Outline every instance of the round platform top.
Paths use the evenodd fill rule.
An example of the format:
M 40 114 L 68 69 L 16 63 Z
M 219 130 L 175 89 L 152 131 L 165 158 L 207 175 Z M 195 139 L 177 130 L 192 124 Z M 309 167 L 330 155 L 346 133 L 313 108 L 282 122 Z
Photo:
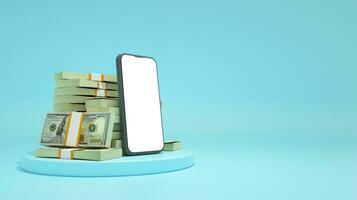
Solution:
M 87 177 L 92 176 L 122 176 L 139 175 L 161 173 L 180 170 L 194 166 L 193 154 L 191 151 L 185 150 L 179 150 L 177 151 L 169 152 L 165 151 L 157 154 L 134 156 L 127 156 L 115 159 L 103 161 L 68 160 L 48 158 L 39 158 L 35 157 L 33 152 L 23 155 L 21 161 L 21 169 L 28 172 L 40 174 L 62 176 L 82 176 Z

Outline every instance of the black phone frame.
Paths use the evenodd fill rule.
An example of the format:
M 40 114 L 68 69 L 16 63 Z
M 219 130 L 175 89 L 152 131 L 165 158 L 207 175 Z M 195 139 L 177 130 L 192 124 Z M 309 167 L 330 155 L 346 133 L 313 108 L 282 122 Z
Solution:
M 119 107 L 120 123 L 122 135 L 122 146 L 124 155 L 132 156 L 136 155 L 140 155 L 151 154 L 159 153 L 163 150 L 164 146 L 164 134 L 162 116 L 161 101 L 160 92 L 159 81 L 157 64 L 156 60 L 152 57 L 138 55 L 125 53 L 123 53 L 118 55 L 116 59 L 117 79 L 118 81 Z M 123 83 L 122 64 L 121 60 L 122 56 L 126 56 L 125 55 L 138 57 L 141 58 L 147 58 L 151 59 L 155 62 L 157 77 L 157 82 L 160 106 L 161 127 L 162 131 L 162 148 L 159 150 L 150 151 L 138 152 L 131 152 L 128 146 L 127 134 L 126 125 L 125 104 L 125 100 Z

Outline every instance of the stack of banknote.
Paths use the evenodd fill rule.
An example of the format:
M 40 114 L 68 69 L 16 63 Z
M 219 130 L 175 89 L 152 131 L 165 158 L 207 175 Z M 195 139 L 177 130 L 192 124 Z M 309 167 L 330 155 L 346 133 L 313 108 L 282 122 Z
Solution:
M 122 150 L 121 148 L 99 149 L 91 149 L 69 148 L 59 148 L 49 147 L 47 148 L 38 148 L 36 151 L 36 156 L 38 157 L 51 158 L 73 159 L 84 160 L 88 160 L 99 161 L 113 159 L 118 158 L 122 156 Z
M 164 144 L 164 146 L 163 150 L 166 151 L 176 151 L 181 149 L 181 142 L 177 140 L 174 140 L 170 141 L 166 141 Z
M 53 110 L 55 111 L 51 113 L 47 113 L 40 142 L 42 146 L 36 150 L 36 156 L 41 157 L 69 159 L 97 160 L 97 161 L 117 158 L 122 156 L 122 149 L 120 127 L 119 123 L 118 94 L 118 88 L 117 79 L 115 75 L 69 72 L 60 72 L 55 75 L 55 81 L 56 85 Z M 87 111 L 86 100 L 89 106 Z
M 47 113 L 41 137 L 40 144 L 46 147 L 41 147 L 36 150 L 36 157 L 49 157 L 71 159 L 102 160 L 117 158 L 122 156 L 120 134 L 117 127 L 115 127 L 119 122 L 119 118 L 117 114 L 111 110 L 107 112 L 59 112 Z
M 115 75 L 96 74 L 90 73 L 86 74 L 73 72 L 60 72 L 55 75 L 56 86 L 53 110 L 55 112 L 47 113 L 44 124 L 40 142 L 42 146 L 37 149 L 35 153 L 37 157 L 65 159 L 72 159 L 91 160 L 98 161 L 118 158 L 122 156 L 122 138 L 119 113 L 118 88 L 117 79 Z M 181 149 L 181 143 L 178 141 L 167 141 L 164 146 L 164 151 L 175 151 Z
M 54 102 L 53 110 L 56 112 L 79 111 L 86 112 L 85 101 L 91 99 L 118 99 L 118 90 L 117 77 L 114 75 L 87 73 L 88 74 L 73 72 L 60 72 L 55 75 L 55 85 L 56 83 Z
M 111 147 L 116 148 L 121 148 L 121 130 L 119 112 L 119 104 L 118 99 L 89 99 L 91 100 L 86 100 L 85 105 L 87 112 L 109 112 L 114 114 L 115 118 L 115 120 L 113 128 L 112 138 Z

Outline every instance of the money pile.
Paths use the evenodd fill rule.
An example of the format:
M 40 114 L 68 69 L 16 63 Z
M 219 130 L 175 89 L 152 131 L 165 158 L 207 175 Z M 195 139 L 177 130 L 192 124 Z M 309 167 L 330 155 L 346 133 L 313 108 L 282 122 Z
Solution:
M 73 72 L 60 72 L 55 75 L 55 82 L 56 84 L 53 111 L 58 112 L 76 111 L 85 112 L 86 110 L 85 105 L 85 101 L 91 99 L 118 99 L 118 88 L 117 79 L 115 75 L 111 75 L 97 74 L 91 73 L 85 74 Z
M 44 157 L 64 159 L 73 159 L 96 160 L 98 161 L 103 160 L 117 158 L 122 156 L 121 140 L 117 139 L 121 136 L 120 132 L 114 132 L 115 129 L 114 124 L 119 124 L 119 118 L 117 114 L 110 110 L 109 112 L 59 112 L 47 113 L 41 137 L 40 143 L 46 147 L 41 147 L 36 150 L 36 157 Z
M 85 112 L 62 112 L 58 113 L 48 113 L 46 117 L 41 138 L 41 144 L 45 146 L 68 147 L 98 148 L 110 148 L 111 146 L 112 134 L 115 122 L 117 118 L 113 113 L 107 112 L 99 112 L 95 113 Z
M 43 147 L 38 148 L 35 153 L 37 157 L 68 159 L 93 160 L 98 161 L 118 158 L 122 156 L 122 138 L 119 113 L 118 88 L 117 79 L 115 75 L 109 75 L 89 73 L 85 74 L 73 72 L 60 72 L 55 75 L 56 85 L 53 110 L 55 112 L 47 113 L 41 137 L 40 143 Z M 181 149 L 181 143 L 178 141 L 170 141 L 165 143 L 163 151 L 175 151 Z
M 40 144 L 44 146 L 37 149 L 35 153 L 37 157 L 42 157 L 66 159 L 103 160 L 117 158 L 122 156 L 120 127 L 119 122 L 119 116 L 118 87 L 116 75 L 109 75 L 89 73 L 85 74 L 73 72 L 60 72 L 55 75 L 55 81 L 56 85 L 53 110 L 55 111 L 51 113 L 47 113 L 41 137 Z M 94 101 L 89 103 L 90 106 L 87 111 L 86 102 L 90 100 Z M 102 108 L 109 107 L 106 109 Z

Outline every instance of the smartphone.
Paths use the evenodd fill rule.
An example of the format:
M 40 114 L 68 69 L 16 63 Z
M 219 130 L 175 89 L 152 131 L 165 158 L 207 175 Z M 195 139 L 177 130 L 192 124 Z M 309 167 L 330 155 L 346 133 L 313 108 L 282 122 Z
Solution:
M 136 155 L 156 153 L 161 152 L 164 146 L 162 119 L 160 101 L 159 82 L 156 61 L 150 57 L 128 54 L 119 54 L 116 60 L 119 95 L 119 100 L 120 122 L 122 133 L 122 137 L 123 151 L 125 155 Z

